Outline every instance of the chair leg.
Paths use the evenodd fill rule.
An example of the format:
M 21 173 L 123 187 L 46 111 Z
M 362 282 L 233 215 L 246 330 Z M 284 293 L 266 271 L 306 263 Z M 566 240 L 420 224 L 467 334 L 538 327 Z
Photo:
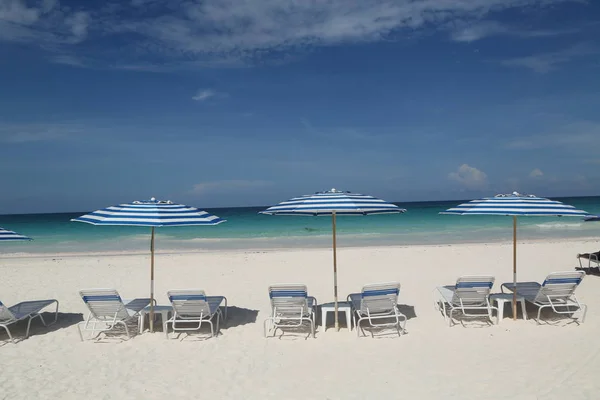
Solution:
M 26 340 L 29 336 L 30 326 L 32 321 L 35 317 L 36 316 L 29 316 L 26 332 L 25 337 Z M 39 315 L 38 313 L 37 315 Z
M 129 329 L 126 322 L 124 321 L 117 321 L 115 324 L 115 325 L 120 323 L 121 324 L 124 326 L 128 339 L 132 338 L 131 337 L 129 330 Z
M 4 329 L 7 333 L 9 337 L 9 340 L 13 343 L 15 342 L 13 336 L 12 336 L 10 331 L 8 327 L 8 326 L 2 324 L 0 327 L 4 328 Z

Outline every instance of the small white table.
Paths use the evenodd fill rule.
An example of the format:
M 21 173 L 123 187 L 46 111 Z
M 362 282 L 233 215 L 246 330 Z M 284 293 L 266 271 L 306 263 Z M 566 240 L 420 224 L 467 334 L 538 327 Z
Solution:
M 492 306 L 496 302 L 498 309 L 498 319 L 499 323 L 503 318 L 504 312 L 504 307 L 505 303 L 511 304 L 513 299 L 513 293 L 498 293 L 496 294 L 492 294 L 488 297 Z M 524 320 L 527 320 L 527 316 L 526 309 L 525 300 L 523 296 L 517 295 L 517 301 L 521 303 L 522 314 Z
M 164 323 L 169 319 L 173 312 L 172 306 L 166 306 L 154 305 L 154 314 L 161 314 L 161 322 L 163 325 L 164 330 Z M 150 314 L 150 308 L 152 307 L 148 306 L 140 311 L 139 330 L 140 335 L 143 331 L 144 325 L 145 315 Z
M 338 317 L 341 312 L 344 312 L 345 314 L 348 330 L 350 333 L 352 326 L 352 308 L 350 302 L 343 301 L 338 303 Z M 324 331 L 326 330 L 327 313 L 330 312 L 335 313 L 335 302 L 330 302 L 332 303 L 327 303 L 320 305 L 322 321 L 321 325 Z

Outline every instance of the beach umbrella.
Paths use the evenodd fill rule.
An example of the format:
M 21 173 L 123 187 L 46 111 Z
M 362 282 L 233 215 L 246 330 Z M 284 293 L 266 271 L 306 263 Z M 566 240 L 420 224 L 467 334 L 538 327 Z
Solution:
M 24 236 L 12 231 L 4 229 L 5 228 L 0 227 L 0 242 L 7 241 L 31 240 L 33 240 L 31 238 Z
M 135 201 L 130 203 L 113 206 L 90 213 L 71 220 L 77 222 L 81 222 L 98 225 L 144 226 L 151 227 L 150 250 L 151 254 L 150 293 L 151 297 L 150 322 L 150 331 L 153 332 L 154 302 L 154 243 L 156 227 L 179 226 L 214 225 L 225 222 L 225 220 L 193 207 L 177 204 L 170 201 L 160 201 L 153 198 L 147 201 Z
M 373 214 L 380 214 L 403 213 L 407 211 L 395 205 L 374 197 L 366 195 L 340 191 L 332 188 L 330 191 L 320 192 L 310 195 L 306 195 L 285 201 L 260 212 L 261 214 L 274 215 L 332 216 L 333 257 L 335 320 L 335 328 L 339 331 L 338 310 L 337 262 L 336 253 L 336 215 L 353 215 L 357 216 Z
M 488 197 L 464 203 L 440 213 L 441 214 L 470 215 L 500 215 L 513 217 L 513 282 L 516 286 L 517 278 L 517 217 L 522 216 L 540 216 L 544 217 L 555 216 L 559 217 L 566 216 L 577 217 L 588 216 L 587 212 L 579 210 L 572 206 L 556 201 L 531 195 L 524 195 L 514 192 L 511 194 L 499 194 L 492 197 Z M 513 319 L 516 319 L 516 291 L 513 291 Z

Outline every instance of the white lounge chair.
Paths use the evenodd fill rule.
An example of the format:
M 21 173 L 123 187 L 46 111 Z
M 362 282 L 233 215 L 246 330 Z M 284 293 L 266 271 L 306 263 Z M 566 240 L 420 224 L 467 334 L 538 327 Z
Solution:
M 577 258 L 579 262 L 581 268 L 584 268 L 581 259 L 587 259 L 588 260 L 588 264 L 587 268 L 592 268 L 592 263 L 594 263 L 596 268 L 600 268 L 600 251 L 593 253 L 587 253 L 577 254 Z
M 354 324 L 358 336 L 362 330 L 361 322 L 366 320 L 372 328 L 396 327 L 399 336 L 405 332 L 405 328 L 407 317 L 399 311 L 397 304 L 400 288 L 400 284 L 396 282 L 388 283 L 370 284 L 363 287 L 361 293 L 348 294 L 347 299 L 352 305 Z
M 97 331 L 96 338 L 101 334 L 115 329 L 120 325 L 124 327 L 128 340 L 131 336 L 128 324 L 136 320 L 140 323 L 140 316 L 143 309 L 150 304 L 151 298 L 139 298 L 129 301 L 124 302 L 117 291 L 113 289 L 86 289 L 79 292 L 82 299 L 90 311 L 87 320 L 78 324 L 78 329 L 81 341 L 84 341 L 83 331 L 91 332 L 90 336 L 92 339 Z
M 173 290 L 168 292 L 168 297 L 173 307 L 174 312 L 172 318 L 164 322 L 163 329 L 168 339 L 168 324 L 171 324 L 173 332 L 182 332 L 199 331 L 203 323 L 207 323 L 210 327 L 211 331 L 211 337 L 218 335 L 220 319 L 226 318 L 227 300 L 224 296 L 207 296 L 203 290 L 189 289 Z M 216 331 L 212 321 L 216 318 Z M 225 318 L 224 316 L 221 307 L 225 308 Z
M 548 275 L 542 284 L 535 282 L 517 282 L 516 286 L 511 282 L 502 284 L 501 289 L 504 293 L 504 289 L 514 292 L 515 288 L 518 295 L 523 296 L 525 300 L 539 307 L 536 321 L 539 325 L 541 312 L 545 308 L 551 308 L 556 314 L 572 314 L 578 311 L 582 312 L 579 322 L 583 323 L 587 312 L 587 306 L 579 302 L 574 293 L 580 283 L 585 275 L 584 271 L 567 271 L 565 272 L 555 272 Z
M 45 327 L 53 324 L 57 321 L 59 302 L 54 299 L 47 299 L 49 300 L 28 301 L 22 302 L 10 307 L 7 307 L 0 301 L 0 325 L 7 333 L 11 342 L 16 343 L 9 329 L 9 326 L 23 320 L 28 320 L 27 328 L 25 335 L 25 339 L 29 337 L 29 333 L 32 320 L 39 317 Z M 54 321 L 48 324 L 45 321 L 39 311 L 54 303 L 56 304 L 55 315 Z
M 287 328 L 300 328 L 306 321 L 310 325 L 312 337 L 315 338 L 315 331 L 316 309 L 317 302 L 315 298 L 307 295 L 307 286 L 300 284 L 277 284 L 269 287 L 269 294 L 271 306 L 271 314 L 264 322 L 264 334 L 266 338 L 269 332 L 273 331 L 273 336 L 275 336 L 277 329 L 285 330 Z
M 451 286 L 447 286 L 437 287 L 434 293 L 436 294 L 435 299 L 436 308 L 442 312 L 450 327 L 453 325 L 453 314 L 458 313 L 467 318 L 485 318 L 492 322 L 492 311 L 496 310 L 497 314 L 496 321 L 496 325 L 499 321 L 499 316 L 497 307 L 493 307 L 490 303 L 489 298 L 490 292 L 495 280 L 493 276 L 464 276 L 458 278 L 455 285 Z

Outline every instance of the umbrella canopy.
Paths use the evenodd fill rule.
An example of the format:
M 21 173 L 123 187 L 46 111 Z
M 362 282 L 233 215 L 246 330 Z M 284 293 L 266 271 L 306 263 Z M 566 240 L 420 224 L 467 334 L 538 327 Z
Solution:
M 589 215 L 586 211 L 579 210 L 572 206 L 556 201 L 531 195 L 522 195 L 514 191 L 512 194 L 499 194 L 493 197 L 489 197 L 464 203 L 440 213 L 441 214 L 476 215 L 494 215 L 517 216 L 571 216 L 580 217 Z
M 489 197 L 464 203 L 440 213 L 441 214 L 470 215 L 496 215 L 513 216 L 513 282 L 516 286 L 517 278 L 517 258 L 516 260 L 517 220 L 517 216 L 565 216 L 580 217 L 589 215 L 588 213 L 557 201 L 539 197 L 532 195 L 524 195 L 514 192 L 511 194 L 499 194 L 493 197 Z M 514 291 L 513 302 L 513 318 L 516 319 L 516 291 Z
M 374 197 L 366 195 L 339 191 L 332 189 L 330 191 L 320 192 L 310 195 L 306 195 L 288 200 L 280 203 L 265 210 L 259 213 L 273 215 L 301 215 L 314 216 L 331 215 L 335 213 L 339 215 L 363 215 L 374 214 L 401 213 L 407 211 L 395 205 Z
M 4 229 L 0 226 L 0 242 L 5 241 L 9 241 L 28 240 L 32 240 L 31 238 L 24 236 L 12 231 Z
M 177 204 L 170 201 L 159 201 L 153 198 L 148 201 L 135 201 L 131 203 L 122 204 L 95 211 L 71 220 L 96 225 L 116 225 L 157 227 L 168 226 L 213 225 L 225 222 L 225 220 L 193 207 Z
M 170 201 L 160 201 L 153 198 L 147 201 L 137 201 L 101 209 L 71 220 L 77 222 L 82 222 L 97 225 L 145 226 L 151 228 L 151 289 L 150 329 L 153 333 L 154 273 L 154 245 L 155 227 L 172 226 L 216 225 L 226 221 L 225 220 L 193 207 L 177 204 Z
M 382 214 L 403 213 L 407 211 L 395 205 L 371 196 L 341 191 L 332 188 L 330 191 L 318 192 L 311 195 L 306 195 L 288 200 L 268 208 L 260 213 L 270 215 L 293 215 L 316 216 L 332 216 L 333 250 L 334 287 L 335 317 L 335 328 L 339 331 L 338 310 L 337 262 L 336 251 L 336 215 L 354 215 L 356 216 L 374 214 Z

